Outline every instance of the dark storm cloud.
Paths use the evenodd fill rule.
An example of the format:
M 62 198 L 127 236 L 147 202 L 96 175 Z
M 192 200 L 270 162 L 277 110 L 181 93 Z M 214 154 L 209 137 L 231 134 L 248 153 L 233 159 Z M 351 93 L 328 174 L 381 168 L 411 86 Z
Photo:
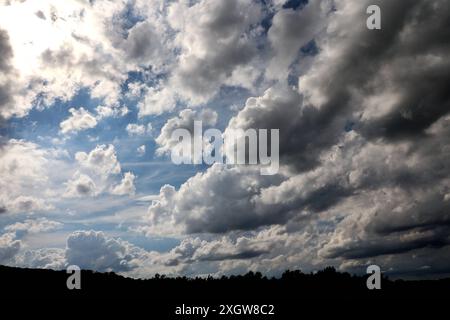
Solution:
M 262 255 L 263 254 L 268 253 L 268 251 L 264 251 L 250 250 L 249 251 L 245 251 L 237 253 L 231 254 L 222 254 L 205 257 L 201 257 L 200 261 L 216 261 L 234 259 L 249 259 L 258 257 Z
M 323 150 L 335 145 L 344 132 L 349 121 L 356 121 L 355 129 L 372 138 L 382 137 L 387 138 L 417 136 L 442 116 L 450 111 L 450 92 L 447 84 L 450 83 L 449 35 L 450 7 L 446 1 L 374 1 L 381 7 L 383 20 L 381 31 L 368 30 L 365 25 L 366 19 L 365 10 L 353 18 L 351 29 L 352 38 L 343 38 L 339 44 L 339 33 L 326 35 L 336 38 L 336 47 L 343 46 L 342 50 L 333 61 L 325 62 L 324 74 L 319 74 L 313 90 L 320 90 L 322 105 L 312 105 L 306 101 L 301 109 L 301 97 L 291 93 L 290 101 L 285 96 L 263 101 L 267 106 L 249 107 L 240 115 L 248 128 L 282 128 L 280 152 L 283 158 L 301 171 L 312 169 L 319 164 L 318 156 Z M 358 121 L 354 114 L 363 113 L 368 106 L 355 103 L 354 95 L 371 96 L 383 93 L 387 86 L 401 94 L 401 98 L 389 113 L 378 119 Z M 381 68 L 386 68 L 387 76 L 379 74 Z M 299 84 L 302 91 L 302 77 Z
M 284 89 L 280 91 L 276 90 L 267 91 L 261 98 L 248 100 L 245 108 L 230 123 L 229 128 L 241 128 L 245 130 L 251 128 L 259 129 L 270 128 L 280 128 L 280 151 L 281 163 L 289 163 L 296 167 L 299 171 L 305 171 L 313 168 L 318 165 L 318 154 L 324 149 L 334 144 L 338 136 L 342 126 L 337 123 L 330 124 L 329 122 L 325 123 L 326 113 L 322 112 L 315 108 L 307 106 L 302 109 L 302 97 L 298 93 L 288 89 Z
M 441 119 L 430 128 L 425 135 L 407 143 L 412 147 L 404 154 L 398 149 L 395 156 L 387 154 L 391 161 L 399 164 L 390 168 L 381 161 L 376 162 L 366 169 L 366 176 L 361 182 L 360 189 L 371 190 L 384 189 L 386 194 L 380 200 L 384 202 L 374 204 L 379 208 L 372 214 L 369 219 L 356 228 L 350 224 L 344 227 L 360 235 L 361 240 L 335 249 L 333 257 L 341 255 L 346 258 L 360 258 L 383 254 L 390 254 L 409 251 L 427 247 L 438 248 L 449 245 L 450 223 L 450 187 L 448 179 L 450 171 L 450 165 L 448 161 L 450 154 L 448 143 L 450 136 L 450 119 L 446 117 Z M 401 190 L 401 192 L 394 191 L 394 195 L 388 194 L 394 190 Z M 374 205 L 367 205 L 367 209 Z M 443 255 L 442 259 L 449 258 Z
M 408 14 L 416 6 L 412 6 L 406 1 L 395 2 L 389 1 L 375 1 L 382 7 L 383 17 L 383 28 L 381 32 L 373 32 L 365 27 L 366 18 L 365 11 L 361 11 L 354 19 L 351 27 L 352 38 L 343 38 L 340 45 L 344 47 L 334 60 L 328 61 L 329 67 L 324 74 L 319 74 L 317 81 L 313 83 L 315 90 L 320 90 L 323 102 L 319 105 L 312 105 L 308 102 L 302 102 L 302 97 L 296 93 L 288 92 L 276 97 L 269 97 L 261 99 L 259 105 L 247 107 L 238 117 L 242 117 L 246 128 L 282 128 L 280 135 L 280 154 L 284 160 L 294 166 L 300 171 L 310 170 L 319 164 L 319 154 L 324 150 L 336 144 L 344 132 L 347 122 L 353 118 L 352 114 L 360 108 L 352 99 L 352 94 L 356 91 L 363 95 L 375 89 L 369 87 L 378 68 L 396 57 L 397 45 L 399 34 L 408 23 Z M 278 39 L 277 44 L 286 46 L 293 41 L 287 41 L 293 35 L 287 34 L 285 42 Z M 291 20 L 292 26 L 283 26 L 287 30 L 296 30 L 297 20 Z M 331 37 L 339 38 L 339 33 L 330 33 L 326 38 Z M 300 89 L 302 89 L 302 79 L 300 79 Z
M 12 59 L 13 54 L 12 49 L 9 42 L 9 37 L 7 31 L 0 29 L 0 53 L 2 58 L 0 61 L 0 69 L 2 72 L 6 72 L 10 70 L 11 69 L 10 62 L 11 57 Z
M 10 63 L 10 61 L 13 56 L 12 48 L 11 48 L 7 31 L 0 29 L 0 54 L 1 58 L 0 61 L 0 71 L 3 77 L 7 77 L 12 70 Z M 3 108 L 11 99 L 11 90 L 9 81 L 2 81 L 0 84 L 0 108 Z
M 435 193 L 431 193 L 430 196 L 422 200 L 416 200 L 412 197 L 410 206 L 403 211 L 398 212 L 394 215 L 390 214 L 393 212 L 379 212 L 366 227 L 366 230 L 374 234 L 379 234 L 380 236 L 417 229 L 422 231 L 429 230 L 436 230 L 438 227 L 449 228 L 450 224 L 450 201 L 443 200 L 442 195 Z
M 261 255 L 269 253 L 269 251 L 259 250 L 261 251 L 255 250 L 250 250 L 241 252 L 223 254 L 219 253 L 219 254 L 212 253 L 208 255 L 203 255 L 195 258 L 191 257 L 185 258 L 184 260 L 176 258 L 168 259 L 164 262 L 166 266 L 176 266 L 182 263 L 203 262 L 211 262 L 229 260 L 247 260 L 260 257 Z
M 402 138 L 420 135 L 427 128 L 441 117 L 450 111 L 450 92 L 447 87 L 450 80 L 450 42 L 450 3 L 446 1 L 419 1 L 413 2 L 403 1 L 405 15 L 401 26 L 396 33 L 395 42 L 391 44 L 381 58 L 379 64 L 388 64 L 390 76 L 387 84 L 401 94 L 401 98 L 396 104 L 393 110 L 381 118 L 363 125 L 362 131 L 371 137 Z
M 379 256 L 382 255 L 389 255 L 402 253 L 412 251 L 416 249 L 427 248 L 442 248 L 450 244 L 449 229 L 448 227 L 440 227 L 436 226 L 431 233 L 421 235 L 418 239 L 413 239 L 409 241 L 401 241 L 400 237 L 391 235 L 385 238 L 374 238 L 367 241 L 354 242 L 351 246 L 335 248 L 327 252 L 323 257 L 330 258 L 359 259 Z
M 311 105 L 306 101 L 301 109 L 301 99 L 292 100 L 290 105 L 274 101 L 274 106 L 261 114 L 255 115 L 263 110 L 255 107 L 255 113 L 244 116 L 249 123 L 248 127 L 275 128 L 282 128 L 280 140 L 282 143 L 280 147 L 281 156 L 300 171 L 310 170 L 319 164 L 318 156 L 324 150 L 336 144 L 338 140 L 344 132 L 345 127 L 357 105 L 352 104 L 352 90 L 365 90 L 365 86 L 371 81 L 378 66 L 384 63 L 383 57 L 395 42 L 399 31 L 403 25 L 408 6 L 404 4 L 388 2 L 383 7 L 383 32 L 370 32 L 365 25 L 366 18 L 364 10 L 356 17 L 352 27 L 353 34 L 351 39 L 342 39 L 345 47 L 333 61 L 329 61 L 330 67 L 319 81 L 313 84 L 323 93 L 323 105 Z M 335 36 L 332 32 L 329 36 L 338 38 L 338 32 Z M 300 89 L 302 89 L 302 79 L 300 79 Z M 295 30 L 295 28 L 285 27 L 289 30 Z M 275 110 L 281 111 L 275 116 Z
M 450 82 L 449 35 L 450 8 L 448 1 L 371 1 L 381 7 L 382 15 L 382 30 L 376 31 L 368 30 L 365 25 L 366 19 L 365 11 L 361 11 L 356 20 L 352 20 L 351 38 L 344 38 L 339 45 L 344 47 L 336 58 L 326 63 L 329 68 L 313 83 L 320 91 L 322 102 L 320 106 L 302 102 L 301 96 L 293 92 L 264 97 L 246 107 L 230 125 L 244 128 L 280 128 L 280 151 L 282 162 L 290 164 L 300 171 L 310 170 L 320 164 L 319 156 L 323 151 L 336 144 L 345 132 L 346 126 L 351 119 L 358 123 L 353 128 L 370 138 L 382 137 L 388 139 L 401 136 L 413 139 L 420 139 L 419 135 L 424 135 L 424 130 L 450 111 L 450 91 L 447 86 Z M 390 112 L 380 118 L 358 121 L 353 115 L 363 113 L 368 106 L 355 103 L 354 92 L 361 96 L 371 96 L 383 93 L 385 89 L 380 81 L 372 82 L 380 77 L 379 70 L 386 67 L 388 74 L 387 84 L 402 96 Z M 423 174 L 406 169 L 402 172 L 397 172 L 397 182 L 405 184 L 417 182 L 415 178 L 426 179 Z M 339 41 L 338 31 L 325 37 L 336 36 Z M 421 141 L 425 143 L 431 143 L 426 139 Z M 303 86 L 300 78 L 300 91 Z
M 385 88 L 371 85 L 379 70 L 383 66 L 389 73 L 387 83 L 392 89 L 401 94 L 401 98 L 388 114 L 379 119 L 366 121 L 355 127 L 371 138 L 382 137 L 387 138 L 417 136 L 442 116 L 450 111 L 450 92 L 447 84 L 450 83 L 449 33 L 450 10 L 448 1 L 371 1 L 381 7 L 382 17 L 382 30 L 373 32 L 364 27 L 365 19 L 359 19 L 360 25 L 353 26 L 361 31 L 351 42 L 339 60 L 335 61 L 335 71 L 330 73 L 327 80 L 321 89 L 326 94 L 326 103 L 321 107 L 321 111 L 315 118 L 315 124 L 311 126 L 319 135 L 307 140 L 316 146 L 316 141 L 329 141 L 329 146 L 339 134 L 339 127 L 343 130 L 345 122 L 351 117 L 350 113 L 367 107 L 355 105 L 352 99 L 352 91 L 360 91 L 361 95 L 377 95 Z M 431 54 L 442 61 L 428 65 L 420 58 Z M 303 133 L 304 126 L 299 126 L 300 132 Z M 296 152 L 301 152 L 305 149 L 299 147 Z
M 13 52 L 9 41 L 9 37 L 8 32 L 0 28 L 0 75 L 0 128 L 2 128 L 5 124 L 2 114 L 3 109 L 8 108 L 9 103 L 13 100 L 12 84 L 9 80 L 10 75 L 14 72 L 10 63 L 13 56 Z M 0 149 L 3 144 L 3 139 L 0 139 Z

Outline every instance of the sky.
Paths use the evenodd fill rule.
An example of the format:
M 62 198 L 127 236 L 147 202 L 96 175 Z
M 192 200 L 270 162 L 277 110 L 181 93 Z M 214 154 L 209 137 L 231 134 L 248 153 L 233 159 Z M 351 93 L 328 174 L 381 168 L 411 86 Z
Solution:
M 351 273 L 363 273 L 368 265 L 377 264 L 389 277 L 434 278 L 450 275 L 450 65 L 450 3 L 446 0 L 225 0 L 111 0 L 0 0 L 0 264 L 19 267 L 63 269 L 70 265 L 98 271 L 113 271 L 129 277 L 150 277 L 156 274 L 196 276 L 240 274 L 252 270 L 276 277 L 288 268 L 311 272 L 330 266 Z M 186 164 L 175 165 L 169 156 L 176 143 L 170 134 L 177 128 L 193 131 L 194 121 L 202 121 L 204 128 L 217 128 L 226 136 L 239 129 L 280 129 L 280 168 L 276 175 L 261 175 L 259 165 Z M 366 7 L 374 4 L 381 8 L 381 30 L 368 30 Z

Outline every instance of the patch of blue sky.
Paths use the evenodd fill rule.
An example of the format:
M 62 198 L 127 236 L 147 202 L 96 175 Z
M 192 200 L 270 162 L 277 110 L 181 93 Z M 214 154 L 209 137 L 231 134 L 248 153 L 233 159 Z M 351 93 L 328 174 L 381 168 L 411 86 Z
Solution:
M 291 9 L 295 10 L 302 9 L 307 5 L 309 1 L 307 0 L 288 0 L 283 4 L 283 8 L 286 9 Z
M 60 131 L 60 123 L 70 116 L 69 109 L 72 108 L 78 109 L 81 107 L 93 113 L 96 107 L 100 104 L 101 100 L 97 99 L 92 99 L 87 88 L 82 88 L 77 93 L 70 101 L 64 101 L 58 100 L 50 106 L 43 108 L 33 108 L 26 117 L 18 118 L 12 118 L 9 122 L 10 127 L 9 134 L 9 138 L 22 139 L 40 144 L 43 147 L 49 147 L 53 146 L 52 138 L 62 138 Z M 69 135 L 74 142 L 78 140 L 88 141 L 87 135 L 81 138 L 74 134 Z M 95 131 L 93 129 L 88 132 Z

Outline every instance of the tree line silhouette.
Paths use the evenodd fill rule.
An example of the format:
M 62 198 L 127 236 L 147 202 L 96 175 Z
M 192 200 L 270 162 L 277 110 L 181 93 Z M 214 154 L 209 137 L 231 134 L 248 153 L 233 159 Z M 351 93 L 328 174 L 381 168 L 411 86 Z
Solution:
M 67 278 L 71 275 L 63 271 L 36 269 L 26 269 L 0 266 L 0 286 L 10 297 L 71 298 L 109 298 L 130 299 L 149 298 L 168 301 L 229 301 L 233 300 L 246 301 L 279 301 L 301 299 L 431 299 L 447 297 L 450 290 L 450 279 L 410 281 L 398 280 L 394 281 L 382 276 L 382 290 L 368 290 L 366 284 L 367 275 L 353 275 L 336 271 L 333 267 L 329 267 L 315 273 L 304 273 L 298 270 L 287 270 L 278 278 L 269 278 L 258 272 L 249 272 L 243 275 L 223 276 L 219 278 L 209 277 L 169 277 L 157 274 L 152 279 L 136 279 L 124 277 L 111 272 L 103 273 L 86 270 L 81 270 L 81 290 L 69 290 L 66 285 Z

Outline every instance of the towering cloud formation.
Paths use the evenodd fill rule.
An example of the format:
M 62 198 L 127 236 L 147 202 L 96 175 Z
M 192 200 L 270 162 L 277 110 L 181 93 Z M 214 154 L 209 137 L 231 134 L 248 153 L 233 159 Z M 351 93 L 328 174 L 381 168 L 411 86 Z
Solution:
M 102 232 L 88 231 L 79 231 L 71 234 L 67 240 L 67 248 L 65 254 L 68 265 L 75 264 L 85 269 L 104 271 L 126 271 L 136 267 L 135 263 L 140 261 L 138 259 L 145 255 L 142 250 L 133 246 L 130 244 L 119 239 L 118 240 L 106 237 Z

